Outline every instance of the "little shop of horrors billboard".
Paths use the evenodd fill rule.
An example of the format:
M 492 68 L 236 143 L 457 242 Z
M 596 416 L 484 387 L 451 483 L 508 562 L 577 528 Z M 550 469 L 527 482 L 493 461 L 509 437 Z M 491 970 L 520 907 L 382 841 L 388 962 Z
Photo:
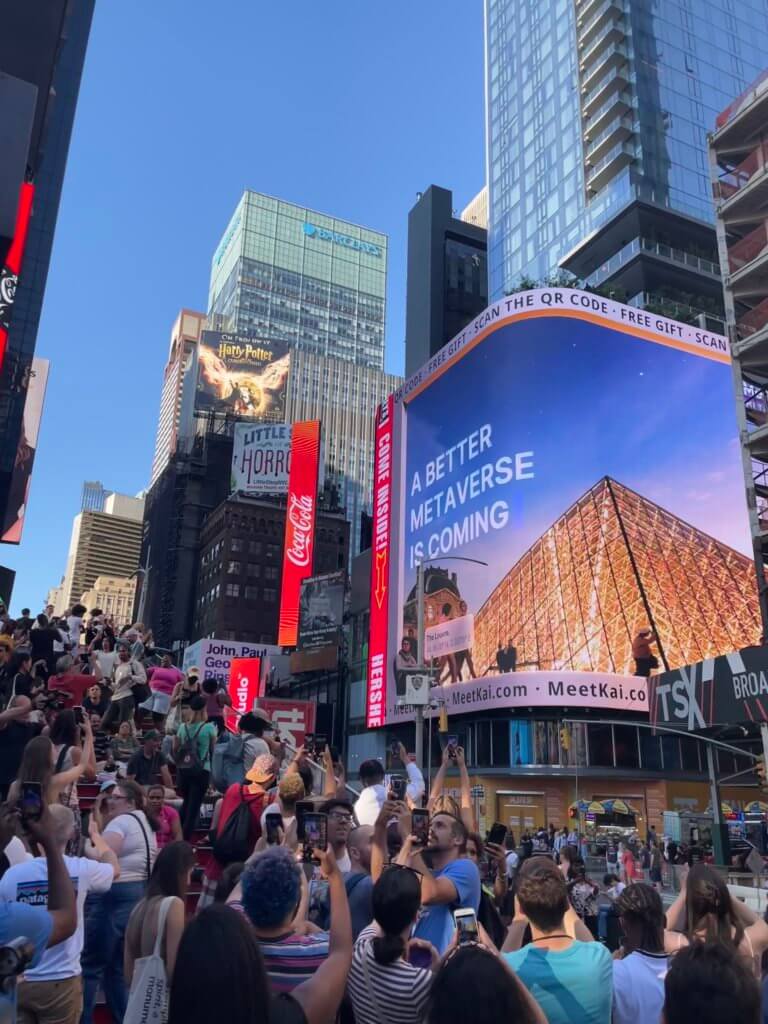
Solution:
M 367 720 L 370 728 L 413 716 L 403 702 L 407 674 L 426 664 L 441 702 L 451 714 L 505 707 L 588 707 L 611 711 L 649 711 L 646 679 L 637 676 L 632 641 L 645 629 L 656 631 L 651 653 L 663 671 L 755 643 L 761 633 L 727 338 L 579 290 L 555 288 L 520 292 L 491 305 L 383 403 L 377 412 Z M 418 636 L 417 568 L 423 563 L 425 635 Z

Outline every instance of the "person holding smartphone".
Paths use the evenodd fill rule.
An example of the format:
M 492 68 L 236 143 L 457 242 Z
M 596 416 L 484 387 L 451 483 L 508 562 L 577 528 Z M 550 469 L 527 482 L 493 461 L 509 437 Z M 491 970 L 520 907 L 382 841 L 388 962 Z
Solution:
M 429 942 L 443 955 L 453 939 L 455 930 L 452 911 L 459 907 L 472 908 L 477 915 L 481 894 L 480 876 L 477 865 L 465 857 L 468 833 L 463 821 L 447 813 L 440 813 L 433 816 L 430 822 L 428 846 L 424 850 L 412 833 L 406 837 L 396 863 L 409 866 L 421 874 L 422 912 L 413 935 Z

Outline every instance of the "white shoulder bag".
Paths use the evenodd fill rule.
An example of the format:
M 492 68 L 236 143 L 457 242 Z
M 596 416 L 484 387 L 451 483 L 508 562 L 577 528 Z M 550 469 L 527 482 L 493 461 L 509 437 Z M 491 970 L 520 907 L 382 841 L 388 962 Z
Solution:
M 133 977 L 126 1009 L 122 1024 L 165 1024 L 168 1017 L 168 1006 L 169 986 L 164 962 L 160 953 L 165 930 L 167 916 L 173 897 L 165 897 L 160 906 L 155 944 L 151 955 L 137 959 L 134 966 Z

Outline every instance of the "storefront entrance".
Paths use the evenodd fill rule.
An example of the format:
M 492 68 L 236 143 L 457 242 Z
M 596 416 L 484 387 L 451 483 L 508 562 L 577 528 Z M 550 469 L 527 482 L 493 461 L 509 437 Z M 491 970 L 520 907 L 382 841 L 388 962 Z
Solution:
M 545 797 L 543 792 L 497 791 L 496 796 L 497 803 L 496 812 L 496 820 L 506 825 L 518 841 L 521 832 L 534 830 L 545 826 Z

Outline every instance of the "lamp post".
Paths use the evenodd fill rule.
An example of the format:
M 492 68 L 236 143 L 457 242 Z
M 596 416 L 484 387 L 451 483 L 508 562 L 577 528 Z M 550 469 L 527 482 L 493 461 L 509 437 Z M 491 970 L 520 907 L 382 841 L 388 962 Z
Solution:
M 425 639 L 424 632 L 424 600 L 425 578 L 424 566 L 429 563 L 448 560 L 458 560 L 488 567 L 488 563 L 478 559 L 460 556 L 444 556 L 439 558 L 423 559 L 416 566 L 417 638 L 419 661 L 417 668 L 418 672 L 426 672 L 431 675 L 431 667 L 427 667 L 424 656 Z M 423 737 L 424 705 L 417 705 L 415 710 L 416 718 L 415 756 L 417 765 L 423 770 Z

